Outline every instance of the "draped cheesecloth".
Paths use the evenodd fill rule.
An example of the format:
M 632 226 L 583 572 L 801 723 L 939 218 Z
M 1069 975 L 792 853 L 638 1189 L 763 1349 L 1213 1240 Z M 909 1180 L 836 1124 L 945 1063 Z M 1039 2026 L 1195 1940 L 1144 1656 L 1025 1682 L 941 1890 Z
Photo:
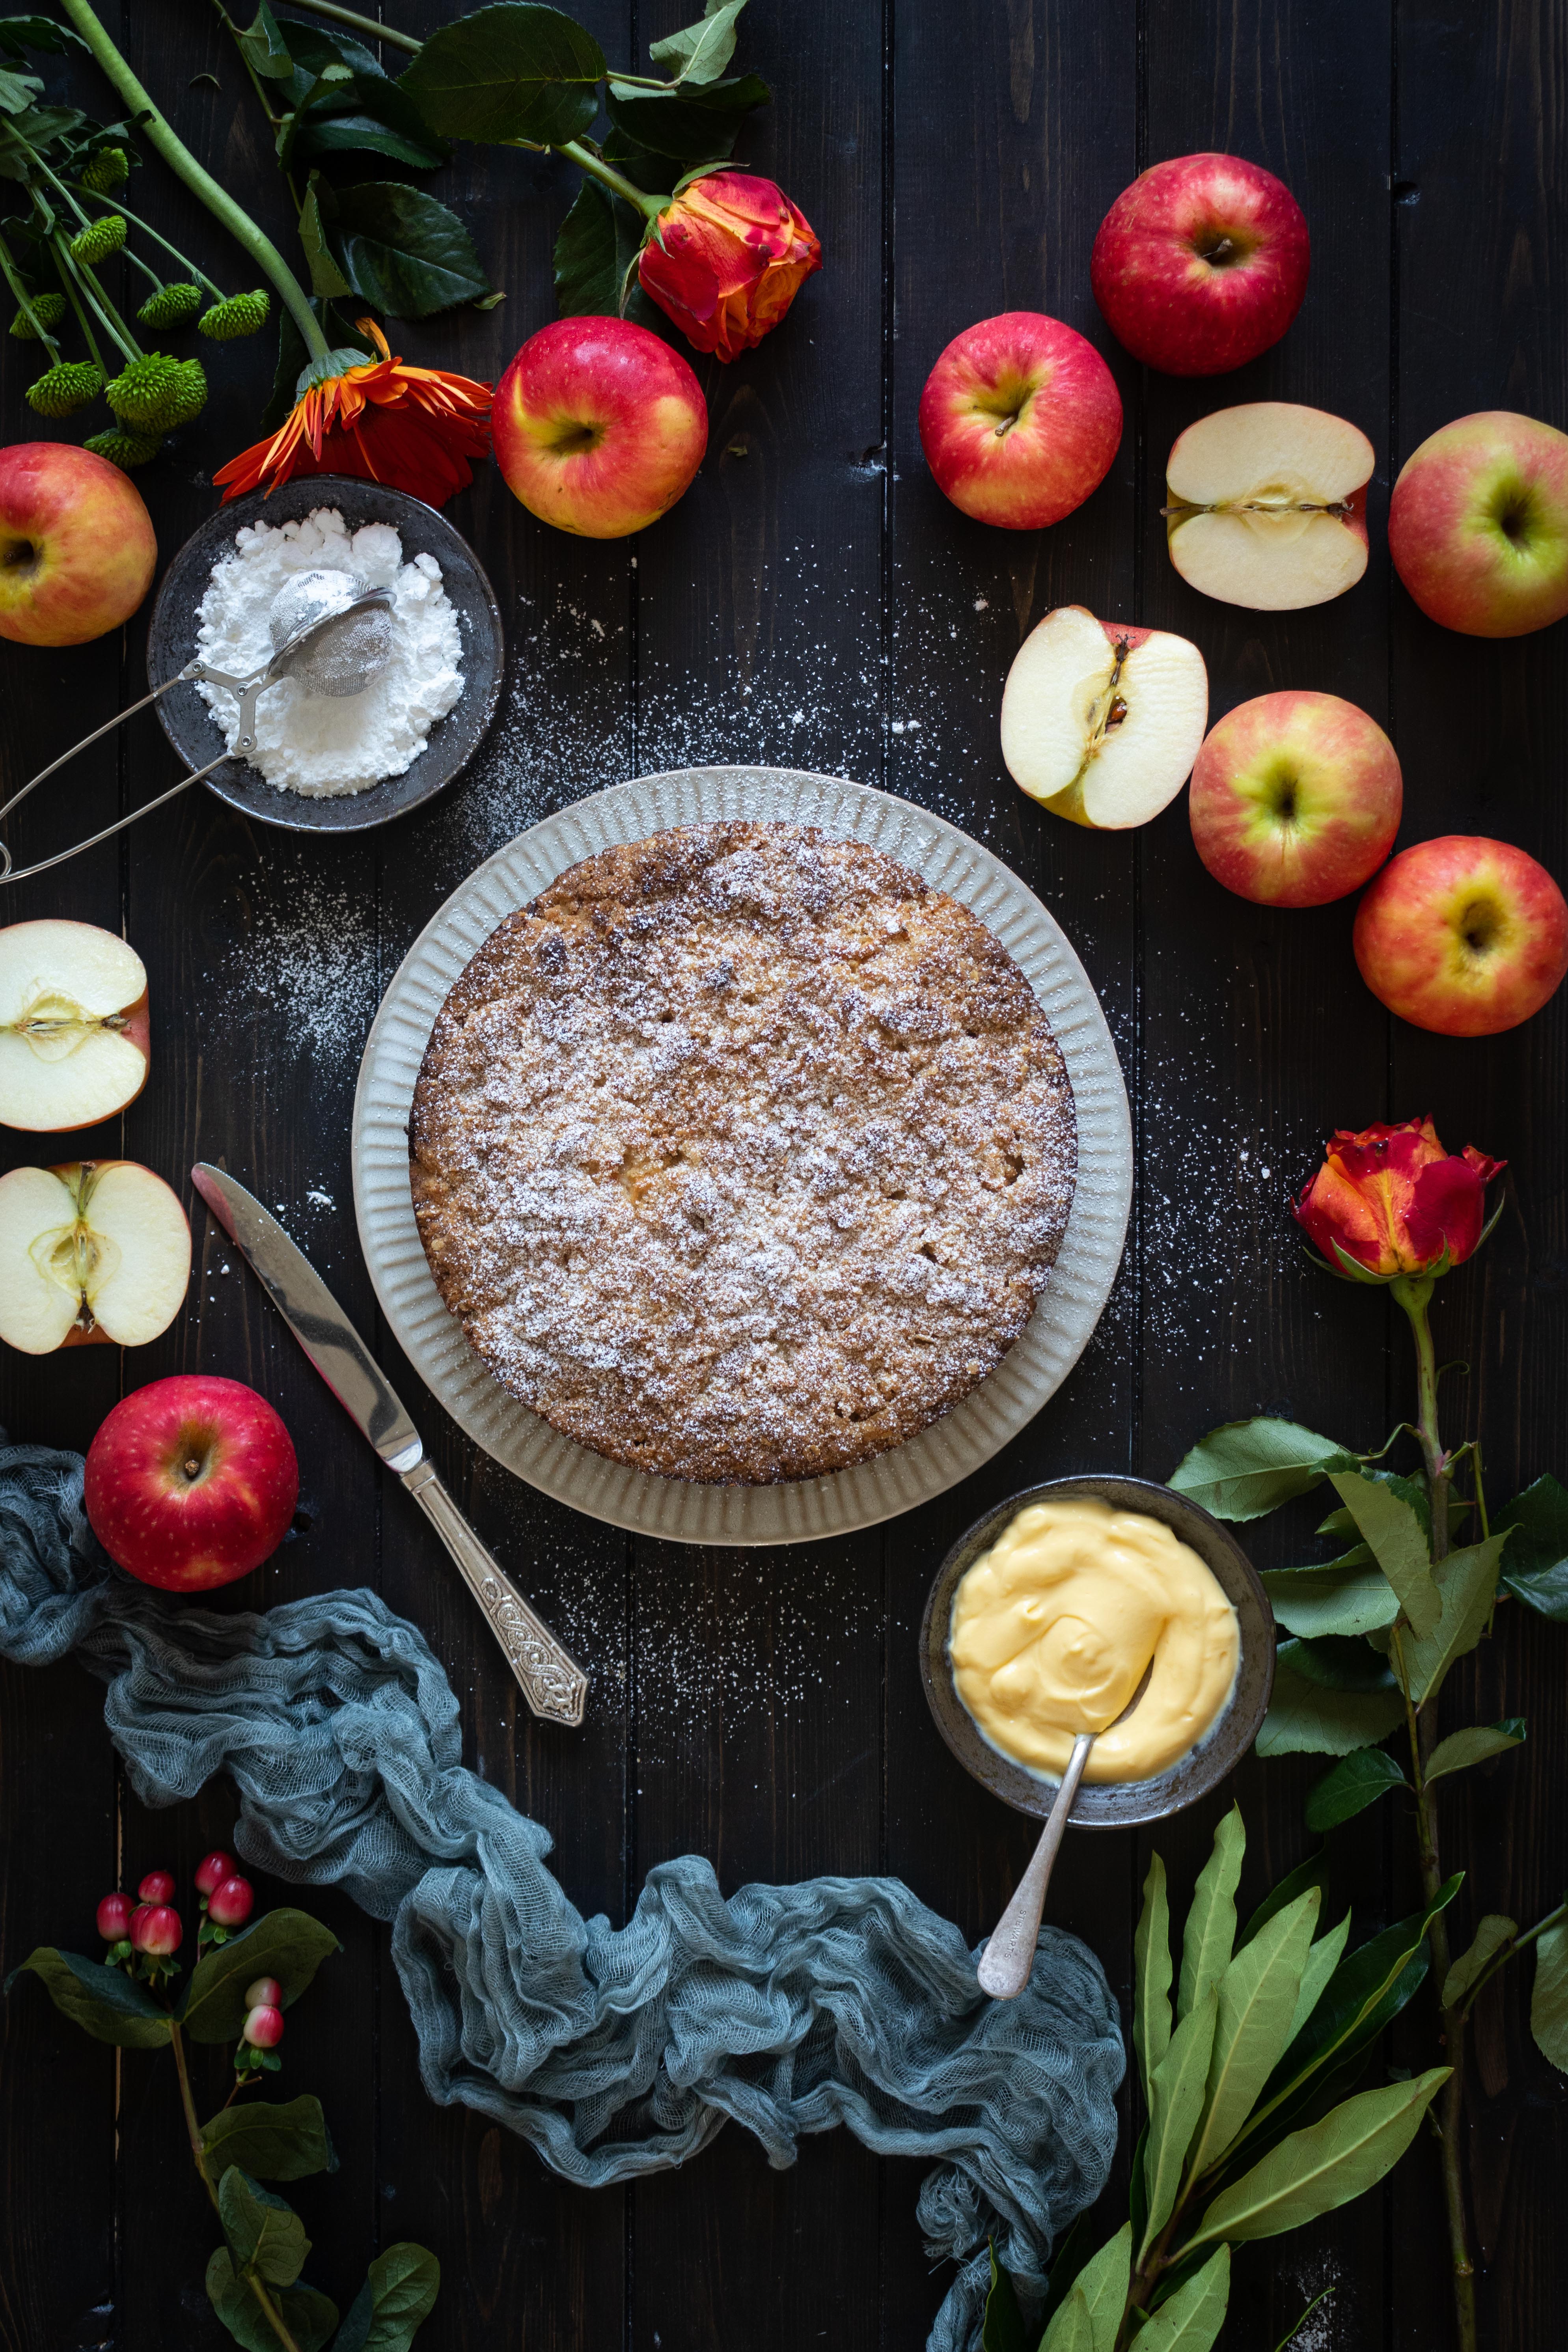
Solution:
M 365 1590 L 342 1591 L 252 1614 L 216 1615 L 128 1580 L 109 1564 L 84 1520 L 80 1456 L 36 1447 L 0 1449 L 0 1654 L 23 1665 L 53 1663 L 71 1652 L 107 1685 L 106 1722 L 139 1798 L 153 1807 L 192 1797 L 221 1769 L 240 1792 L 235 1847 L 249 1862 L 287 1880 L 340 1884 L 372 1916 L 392 1922 L 392 1950 L 418 2037 L 422 2081 L 433 2100 L 477 2108 L 517 2134 L 565 2179 L 593 2188 L 686 2161 L 731 2117 L 756 2135 L 774 2167 L 793 2161 L 799 2135 L 845 2124 L 874 2151 L 933 2158 L 918 2206 L 930 2252 L 961 2264 L 929 2339 L 930 2352 L 975 2352 L 991 2238 L 1026 2295 L 1040 2294 L 1051 2241 L 1100 2192 L 1112 2156 L 1123 2057 L 1115 2005 L 1097 1960 L 1075 1937 L 1044 1928 L 1029 1988 L 1016 2002 L 988 2001 L 962 1937 L 894 1878 L 819 1878 L 791 1886 L 746 1885 L 726 1901 L 706 1860 L 689 1855 L 652 1868 L 625 1928 L 579 1915 L 545 1866 L 551 1835 L 461 1764 L 458 1701 L 420 1632 Z

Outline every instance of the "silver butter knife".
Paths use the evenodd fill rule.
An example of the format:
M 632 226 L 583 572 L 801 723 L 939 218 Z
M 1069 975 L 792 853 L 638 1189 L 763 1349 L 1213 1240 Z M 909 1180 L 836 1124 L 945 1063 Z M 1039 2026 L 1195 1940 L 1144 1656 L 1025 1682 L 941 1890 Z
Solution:
M 325 1285 L 281 1225 L 247 1189 L 212 1163 L 198 1163 L 192 1171 L 193 1183 L 227 1236 L 252 1268 L 320 1375 L 429 1518 L 490 1625 L 534 1716 L 574 1727 L 582 1724 L 588 1677 L 514 1587 L 463 1516 L 424 1454 L 422 1442 L 400 1400 Z

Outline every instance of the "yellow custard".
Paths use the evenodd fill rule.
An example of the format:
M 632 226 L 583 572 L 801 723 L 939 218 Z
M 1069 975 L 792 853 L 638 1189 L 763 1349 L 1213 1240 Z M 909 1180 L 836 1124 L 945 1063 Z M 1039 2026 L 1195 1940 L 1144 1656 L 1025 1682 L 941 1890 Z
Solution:
M 992 1746 L 1033 1771 L 1059 1778 L 1079 1733 L 1097 1734 L 1084 1776 L 1091 1782 L 1126 1782 L 1158 1775 L 1199 1743 L 1222 1712 L 1234 1688 L 1241 1651 L 1236 1611 L 1207 1565 L 1162 1521 L 1091 1499 L 1028 1505 L 966 1572 L 954 1593 L 949 1642 L 959 1699 Z M 1117 1723 L 1147 1669 L 1149 1685 L 1125 1721 Z

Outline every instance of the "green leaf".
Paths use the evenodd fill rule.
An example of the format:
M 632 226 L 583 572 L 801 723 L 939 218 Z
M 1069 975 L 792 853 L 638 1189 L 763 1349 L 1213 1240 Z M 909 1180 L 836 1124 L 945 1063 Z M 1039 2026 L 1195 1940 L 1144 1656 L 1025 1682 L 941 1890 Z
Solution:
M 1235 1898 L 1246 1847 L 1246 1833 L 1239 1807 L 1234 1805 L 1216 1828 L 1213 1850 L 1198 1878 L 1184 1927 L 1177 2013 L 1184 2018 L 1214 1990 L 1233 1958 L 1237 1920 Z
M 344 2319 L 332 2352 L 405 2352 L 437 2299 L 440 2282 L 440 2263 L 427 2249 L 405 2241 L 391 2246 L 370 2264 L 366 2281 Z M 1016 2342 L 1001 2337 L 994 2346 L 988 2336 L 983 2338 L 984 2352 L 1020 2352 L 1026 2342 L 1021 2321 Z M 993 2252 L 993 2290 L 999 2273 Z M 1012 2284 L 1000 2273 L 1010 2294 Z
M 224 2172 L 218 2192 L 219 2216 L 231 2251 L 238 2266 L 252 2270 L 268 2284 L 289 2286 L 298 2277 L 310 2245 L 299 2217 L 284 2200 L 272 2194 L 236 2165 Z
M 1391 1691 L 1398 1687 L 1386 1659 L 1364 1640 L 1323 1636 L 1313 1641 L 1293 1638 L 1279 1643 L 1277 1654 L 1278 1664 L 1293 1676 L 1327 1690 L 1354 1693 Z
M 1194 2177 L 1211 2168 L 1240 2130 L 1289 2042 L 1306 1961 L 1319 1915 L 1321 1895 L 1313 1888 L 1279 1913 L 1228 1966 L 1219 1982 L 1217 2011 L 1204 2113 L 1192 2149 L 1191 2168 Z
M 201 2136 L 207 2175 L 216 2184 L 229 2167 L 238 2165 L 256 2179 L 289 2180 L 337 2170 L 338 2163 L 319 2099 L 307 2094 L 285 2104 L 246 2103 L 223 2109 L 202 2127 Z
M 1228 2247 L 1222 2244 L 1209 2261 L 1158 2309 L 1132 2340 L 1137 2352 L 1210 2352 L 1224 2322 L 1228 2305 L 1230 2255 Z
M 350 153 L 369 153 L 416 169 L 433 170 L 447 159 L 443 144 L 413 139 L 382 122 L 377 116 L 367 111 L 330 115 L 313 110 L 300 122 L 296 143 L 284 168 Z
M 1435 1574 L 1441 1598 L 1441 1616 L 1434 1631 L 1422 1638 L 1402 1641 L 1402 1654 L 1412 1701 L 1418 1706 L 1435 1697 L 1454 1662 L 1477 1645 L 1484 1633 L 1496 1594 L 1500 1557 L 1506 1536 L 1499 1532 L 1480 1543 L 1451 1553 L 1436 1567 Z
M 1568 2073 L 1568 1921 L 1548 1929 L 1536 1943 L 1536 1965 L 1531 2011 L 1531 2030 L 1541 2051 L 1559 2072 Z
M 1275 2348 L 1275 2352 L 1289 2352 L 1289 2347 L 1295 2342 L 1306 2322 L 1312 2315 L 1337 2289 L 1335 2282 L 1321 2290 L 1303 2310 L 1289 2328 L 1286 2335 Z
M 1140 2259 L 1162 2231 L 1173 2209 L 1186 2154 L 1203 2107 L 1217 2016 L 1217 1990 L 1177 2025 L 1164 2056 L 1153 2073 L 1150 2092 L 1149 2141 L 1145 2158 L 1149 2220 L 1139 2252 Z
M 206 2291 L 219 2319 L 247 2352 L 279 2352 L 279 2340 L 245 2275 L 237 2270 L 228 2249 L 217 2248 L 209 2261 L 205 2276 Z M 300 2352 L 321 2352 L 337 2326 L 338 2309 L 329 2297 L 301 2284 L 288 2287 L 268 2287 L 265 2292 L 280 2313 Z
M 1352 1751 L 1310 1789 L 1305 1804 L 1306 1827 L 1321 1834 L 1365 1810 L 1393 1787 L 1409 1787 L 1396 1760 L 1382 1748 L 1369 1748 Z
M 1172 2031 L 1171 1987 L 1173 1973 L 1165 1873 L 1162 1857 L 1156 1853 L 1152 1858 L 1143 1890 L 1143 1903 L 1134 1938 L 1135 1996 L 1132 2032 L 1146 2101 L 1152 2099 L 1152 2081 L 1169 2047 Z
M 1441 1990 L 1441 2006 L 1446 2010 L 1459 2006 L 1497 1953 L 1518 1937 L 1518 1923 L 1503 1915 L 1485 1915 L 1470 1945 L 1450 1966 Z
M 1436 1746 L 1423 1775 L 1428 1783 L 1437 1778 L 1466 1768 L 1522 1743 L 1526 1737 L 1526 1721 L 1522 1718 L 1506 1718 L 1490 1727 L 1475 1726 L 1448 1735 Z
M 988 2243 L 991 2278 L 984 2309 L 981 2352 L 1026 2352 L 1026 2332 L 1010 2275 L 998 2261 L 994 2242 Z
M 1128 2182 L 1128 2207 L 1134 2245 L 1142 2245 L 1146 2235 L 1148 2220 L 1147 2155 L 1150 2135 L 1148 2123 L 1145 2119 L 1134 2147 Z
M 1237 1522 L 1263 1516 L 1317 1485 L 1329 1471 L 1356 1468 L 1356 1457 L 1335 1443 L 1297 1424 L 1271 1417 L 1263 1416 L 1223 1425 L 1210 1432 L 1184 1459 L 1167 1483 L 1220 1518 Z
M 433 169 L 449 158 L 449 145 L 433 132 L 404 83 L 387 77 L 371 50 L 347 34 L 290 20 L 285 33 L 294 68 L 283 95 L 293 110 L 279 138 L 279 158 L 286 170 L 323 155 L 367 149 L 418 169 Z
M 554 252 L 554 279 L 559 316 L 621 315 L 623 297 L 643 241 L 646 222 L 626 202 L 615 196 L 594 181 L 585 177 L 557 236 Z
M 1430 1551 L 1430 1500 L 1424 1478 L 1371 1466 L 1363 1461 L 1359 1471 L 1363 1480 L 1384 1486 L 1407 1503 L 1415 1515 Z M 1342 1537 L 1356 1536 L 1359 1531 L 1357 1523 L 1349 1510 L 1342 1507 L 1327 1515 L 1316 1532 Z M 1451 1496 L 1449 1503 L 1450 1527 L 1456 1518 L 1472 1507 L 1468 1501 Z
M 1277 1620 L 1291 1633 L 1305 1637 L 1364 1635 L 1394 1622 L 1401 1609 L 1398 1598 L 1375 1563 L 1371 1569 L 1346 1573 L 1294 1569 L 1264 1572 L 1261 1580 Z
M 14 116 L 24 113 L 44 94 L 45 85 L 41 79 L 32 74 L 20 73 L 0 67 L 0 112 Z
M 322 218 L 322 205 L 331 206 L 333 201 L 331 187 L 312 173 L 300 212 L 300 237 L 309 263 L 311 291 L 314 296 L 326 299 L 350 294 L 353 289 L 331 253 Z
M 422 319 L 494 293 L 466 226 L 445 205 L 426 192 L 401 182 L 374 182 L 320 193 L 326 236 L 342 287 L 315 285 L 316 293 L 353 292 L 375 308 L 399 319 Z
M 1085 2265 L 1075 2282 L 1076 2291 L 1082 2297 L 1090 2326 L 1090 2352 L 1113 2352 L 1125 2310 L 1131 2273 L 1132 2228 L 1129 2221 Z
M 731 154 L 747 113 L 771 99 L 769 86 L 754 74 L 654 94 L 610 80 L 605 103 L 612 122 L 646 151 L 687 165 L 721 162 Z
M 0 18 L 0 51 L 18 58 L 29 51 L 63 56 L 70 47 L 84 50 L 89 47 L 77 31 L 42 16 L 14 16 Z
M 1246 2242 L 1301 2227 L 1363 2193 L 1384 2177 L 1407 2147 L 1426 2108 L 1452 2070 L 1437 2067 L 1415 2079 L 1362 2094 L 1342 2104 L 1321 2121 L 1286 2138 L 1241 2179 L 1221 2192 L 1207 2210 L 1191 2243 L 1199 2244 L 1217 2239 Z
M 169 2042 L 169 2019 L 144 1985 L 130 1979 L 119 1969 L 49 1948 L 38 1948 L 5 1980 L 7 1992 L 25 1970 L 40 1978 L 58 2011 L 97 2040 L 121 2047 L 154 2048 Z
M 1040 2341 L 1039 2352 L 1096 2352 L 1092 2320 L 1080 2284 L 1075 2284 L 1068 2297 L 1047 2326 Z
M 1286 2046 L 1292 2044 L 1316 2009 L 1339 1968 L 1351 1928 L 1352 1916 L 1348 1911 L 1340 1923 L 1310 1946 L 1303 1969 L 1301 1982 Z
M 1358 1471 L 1332 1473 L 1331 1480 L 1363 1539 L 1369 1544 L 1414 1630 L 1421 1636 L 1436 1628 L 1441 1604 L 1431 1571 L 1427 1538 L 1413 1506 L 1386 1482 L 1367 1476 Z
M 1506 1507 L 1496 1521 L 1497 1530 L 1510 1529 L 1502 1583 L 1518 1599 L 1544 1616 L 1568 1622 L 1568 1492 L 1550 1473 L 1541 1477 Z
M 238 45 L 250 68 L 263 79 L 284 79 L 290 78 L 294 68 L 289 49 L 267 0 L 259 0 L 257 16 L 248 29 L 236 32 Z
M 607 71 L 605 59 L 595 40 L 570 17 L 537 0 L 500 0 L 440 28 L 428 39 L 397 83 L 437 132 L 471 141 L 558 145 L 588 131 L 599 108 L 597 86 Z
M 650 44 L 649 56 L 656 63 L 673 69 L 678 81 L 689 85 L 710 82 L 721 75 L 731 60 L 736 45 L 736 24 L 747 0 L 708 0 L 702 21 Z
M 1349 1692 L 1331 1690 L 1297 1675 L 1285 1664 L 1278 1665 L 1269 1709 L 1255 1747 L 1261 1757 L 1300 1752 L 1342 1755 L 1383 1740 L 1405 1717 L 1404 1703 L 1398 1691 Z
M 323 1959 L 340 1948 L 336 1936 L 308 1915 L 288 1907 L 267 1914 L 249 1927 L 204 1957 L 188 1980 L 180 2020 L 192 2039 L 205 2042 L 236 2041 L 247 2012 L 244 1990 L 259 1976 L 273 1976 L 282 1984 L 284 2007 L 290 2005 L 309 1985 Z
M 1330 1860 L 1327 1847 L 1321 1847 L 1279 1883 L 1247 1923 L 1238 1938 L 1238 1948 L 1251 1941 L 1270 1918 L 1313 1885 L 1321 1889 L 1326 1906 Z

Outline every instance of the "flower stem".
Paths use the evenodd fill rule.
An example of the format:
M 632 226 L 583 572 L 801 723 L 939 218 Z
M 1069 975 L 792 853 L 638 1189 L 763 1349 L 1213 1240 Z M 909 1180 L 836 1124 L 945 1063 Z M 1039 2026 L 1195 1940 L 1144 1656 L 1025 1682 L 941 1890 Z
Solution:
M 51 363 L 58 364 L 59 361 L 59 346 L 55 337 L 48 332 L 38 317 L 23 286 L 4 236 L 0 234 L 0 273 L 23 314 L 30 322 L 39 341 L 51 356 Z
M 376 40 L 384 42 L 416 55 L 425 44 L 416 37 L 394 29 L 353 11 L 334 4 L 334 0 L 295 0 L 295 4 Z
M 642 213 L 649 221 L 653 220 L 670 200 L 668 194 L 651 196 L 579 142 L 570 141 L 558 145 L 554 150 Z
M 84 194 L 104 205 L 109 211 L 117 212 L 174 258 L 219 301 L 226 299 L 221 288 L 166 238 L 118 199 L 99 195 L 95 191 L 84 190 Z
M 170 2036 L 189 2142 L 196 2169 L 216 2210 L 218 2203 L 216 2192 L 206 2168 L 200 2127 L 194 2105 L 182 2032 L 178 2022 L 170 2019 Z
M 129 361 L 143 356 L 129 328 L 98 280 L 92 269 L 70 255 L 68 246 L 57 229 L 53 239 L 59 266 L 77 279 L 84 298 L 95 312 L 105 331 Z
M 58 236 L 51 240 L 51 248 L 66 295 L 85 339 L 91 357 L 107 382 L 110 371 L 105 368 L 101 353 L 79 295 L 60 239 Z
M 92 51 L 94 58 L 163 159 L 266 275 L 294 320 L 311 360 L 325 358 L 329 346 L 302 287 L 277 248 L 231 195 L 200 165 L 155 106 L 104 31 L 88 0 L 60 0 L 64 13 Z

